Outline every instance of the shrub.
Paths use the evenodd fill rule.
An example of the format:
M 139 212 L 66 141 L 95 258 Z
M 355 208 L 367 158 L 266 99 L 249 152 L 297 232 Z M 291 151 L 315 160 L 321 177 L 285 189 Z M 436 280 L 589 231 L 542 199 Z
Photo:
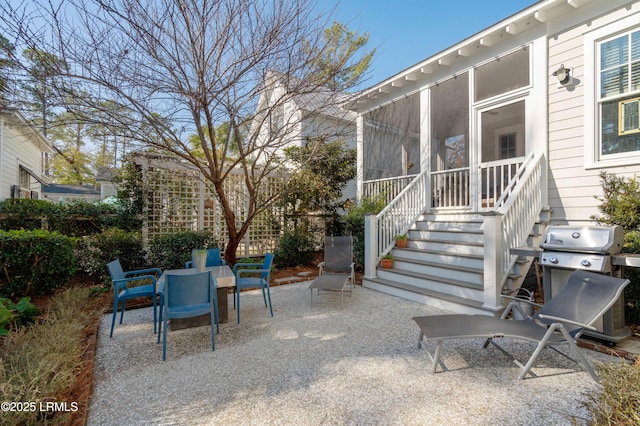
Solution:
M 26 296 L 34 294 L 48 294 L 68 283 L 76 270 L 73 250 L 75 239 L 64 236 L 56 232 L 51 232 L 39 230 L 0 231 L 0 264 L 4 266 L 0 277 L 0 295 L 5 297 Z
M 217 240 L 208 232 L 202 231 L 200 232 L 183 232 L 170 234 L 156 237 L 150 241 L 149 254 L 149 261 L 154 267 L 158 267 L 163 270 L 168 269 L 176 269 L 183 268 L 185 263 L 191 259 L 191 253 L 193 249 L 203 249 L 219 247 Z
M 39 309 L 31 303 L 29 297 L 22 297 L 15 305 L 9 298 L 0 298 L 0 337 L 8 334 L 9 327 L 12 325 L 15 327 L 25 325 L 32 322 L 35 317 L 40 313 Z
M 106 265 L 113 260 L 119 259 L 124 271 L 145 268 L 147 264 L 143 247 L 141 234 L 137 232 L 129 232 L 116 228 L 112 228 L 97 234 L 84 237 L 79 241 L 76 247 L 76 254 L 78 261 L 78 267 L 89 275 L 100 278 L 103 283 L 108 283 L 110 279 Z
M 303 265 L 307 265 L 313 260 L 314 246 L 312 238 L 310 235 L 299 228 L 296 228 L 292 231 L 286 231 L 279 241 L 278 246 L 274 253 L 277 265 L 280 267 L 285 267 Z
M 637 177 L 629 178 L 621 177 L 603 171 L 600 175 L 602 183 L 603 193 L 602 197 L 595 196 L 601 203 L 598 207 L 601 213 L 600 217 L 594 214 L 591 218 L 600 224 L 619 225 L 625 229 L 625 243 L 622 251 L 629 253 L 640 253 L 640 182 Z M 629 324 L 638 324 L 640 320 L 640 271 L 634 268 L 625 268 L 624 277 L 630 279 L 631 283 L 624 289 L 625 311 L 625 321 Z
M 354 240 L 353 243 L 354 255 L 356 259 L 356 263 L 359 267 L 364 265 L 364 232 L 365 214 L 378 214 L 385 206 L 385 202 L 383 197 L 379 197 L 377 198 L 364 198 L 359 206 L 355 206 L 350 208 L 345 218 L 347 233 L 353 236 Z
M 47 230 L 56 231 L 68 236 L 82 236 L 94 234 L 113 227 L 117 227 L 126 230 L 140 230 L 142 222 L 138 215 L 125 211 L 122 207 L 105 204 L 95 204 L 80 200 L 76 200 L 66 203 L 52 203 L 44 200 L 22 199 L 11 199 L 0 202 L 0 212 L 4 217 L 0 222 L 0 228 L 7 230 L 14 229 L 40 229 L 44 226 Z

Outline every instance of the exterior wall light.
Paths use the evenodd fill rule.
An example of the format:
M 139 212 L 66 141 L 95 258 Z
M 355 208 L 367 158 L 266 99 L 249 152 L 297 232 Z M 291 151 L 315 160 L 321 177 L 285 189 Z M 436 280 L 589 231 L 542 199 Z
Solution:
M 565 86 L 571 84 L 573 80 L 570 74 L 571 74 L 571 69 L 569 68 L 565 68 L 563 64 L 552 74 L 558 79 L 558 86 Z

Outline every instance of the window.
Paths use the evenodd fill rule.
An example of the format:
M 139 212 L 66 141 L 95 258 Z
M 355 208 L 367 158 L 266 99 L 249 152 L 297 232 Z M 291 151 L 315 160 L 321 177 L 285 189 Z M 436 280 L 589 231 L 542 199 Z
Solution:
M 31 177 L 28 171 L 22 167 L 20 167 L 19 172 L 19 185 L 22 190 L 29 190 L 30 188 L 30 181 Z
M 595 160 L 602 160 L 620 158 L 631 153 L 640 154 L 640 124 L 638 115 L 640 87 L 640 29 L 636 28 L 611 37 L 606 38 L 596 43 L 597 61 L 598 94 L 597 99 L 599 145 Z
M 516 157 L 516 133 L 504 135 L 500 135 L 500 146 L 501 156 L 500 154 L 501 159 L 507 159 L 511 158 Z

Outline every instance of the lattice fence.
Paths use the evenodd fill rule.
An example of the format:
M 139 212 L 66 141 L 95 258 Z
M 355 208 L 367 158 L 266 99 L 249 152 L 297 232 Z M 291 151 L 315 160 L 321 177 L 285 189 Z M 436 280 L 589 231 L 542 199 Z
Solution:
M 228 235 L 223 216 L 223 212 L 210 182 L 204 180 L 200 172 L 192 166 L 171 157 L 147 154 L 134 156 L 133 161 L 142 167 L 143 187 L 146 194 L 144 210 L 145 222 L 143 228 L 143 236 L 145 243 L 157 236 L 178 232 L 206 230 L 212 233 L 223 247 L 227 245 Z M 254 218 L 250 228 L 240 244 L 236 253 L 237 257 L 245 257 L 272 252 L 277 246 L 283 226 L 283 213 L 280 208 L 274 207 Z M 232 173 L 224 183 L 229 201 L 236 216 L 238 226 L 245 221 L 248 208 L 248 197 L 242 173 Z M 266 179 L 264 186 L 260 193 L 263 197 L 269 197 L 283 189 L 283 176 L 273 176 Z

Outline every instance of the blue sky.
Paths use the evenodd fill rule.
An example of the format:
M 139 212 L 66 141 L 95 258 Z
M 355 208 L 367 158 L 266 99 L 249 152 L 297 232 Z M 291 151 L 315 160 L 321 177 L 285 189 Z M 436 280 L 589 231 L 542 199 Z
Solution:
M 363 86 L 369 87 L 437 53 L 534 4 L 537 0 L 342 0 L 336 12 L 337 20 L 359 33 L 369 32 L 369 48 L 377 48 L 370 72 L 370 77 Z

